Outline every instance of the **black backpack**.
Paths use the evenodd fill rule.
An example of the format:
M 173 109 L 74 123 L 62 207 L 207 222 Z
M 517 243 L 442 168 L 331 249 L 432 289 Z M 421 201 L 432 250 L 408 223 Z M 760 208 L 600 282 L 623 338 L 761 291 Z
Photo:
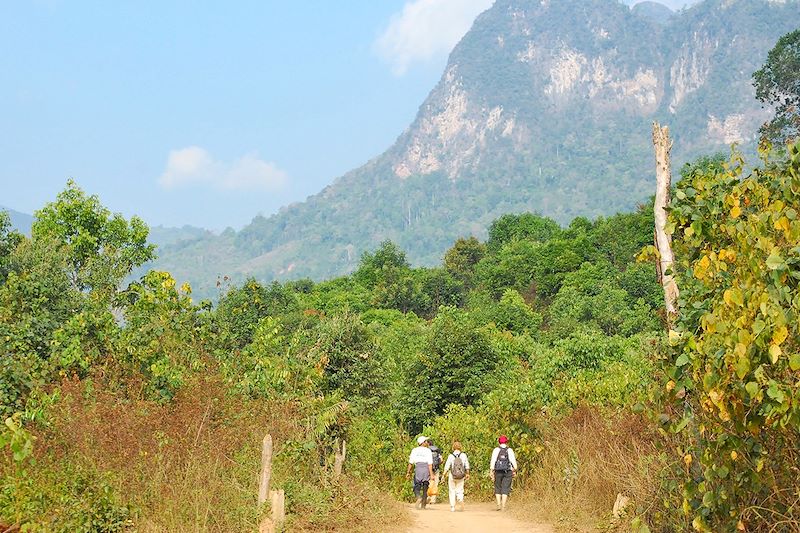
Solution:
M 430 445 L 430 450 L 432 454 L 433 458 L 433 463 L 432 467 L 433 471 L 438 471 L 442 461 L 441 451 L 438 447 L 434 445 Z
M 495 464 L 494 470 L 499 471 L 506 472 L 512 470 L 512 466 L 509 457 L 509 449 L 501 447 L 498 454 Z

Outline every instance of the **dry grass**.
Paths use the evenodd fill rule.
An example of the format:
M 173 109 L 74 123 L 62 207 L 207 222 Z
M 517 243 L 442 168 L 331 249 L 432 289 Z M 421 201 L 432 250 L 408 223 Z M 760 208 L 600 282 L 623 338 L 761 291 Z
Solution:
M 248 401 L 226 395 L 224 386 L 219 379 L 211 375 L 196 378 L 184 387 L 173 401 L 166 405 L 148 401 L 123 399 L 118 395 L 85 382 L 67 381 L 61 384 L 61 400 L 55 405 L 50 426 L 39 430 L 36 455 L 38 468 L 57 472 L 65 464 L 78 465 L 86 470 L 108 474 L 119 494 L 135 507 L 135 530 L 145 532 L 180 531 L 256 531 L 259 519 L 256 500 L 262 438 L 268 432 L 272 434 L 278 451 L 284 442 L 302 437 L 300 406 L 287 402 Z M 379 525 L 402 521 L 404 510 L 387 496 L 374 493 L 358 482 L 340 486 L 329 483 L 324 492 L 328 497 L 318 509 L 304 509 L 304 495 L 314 493 L 309 487 L 321 480 L 301 480 L 306 488 L 294 491 L 299 501 L 287 503 L 292 531 L 375 531 L 375 516 Z M 275 485 L 296 481 L 276 473 L 273 478 Z
M 655 500 L 658 489 L 657 475 L 660 470 L 659 456 L 655 446 L 656 436 L 645 420 L 634 414 L 605 415 L 597 409 L 583 407 L 577 409 L 566 418 L 543 424 L 544 448 L 536 459 L 537 463 L 528 479 L 520 480 L 515 498 L 519 503 L 513 507 L 521 516 L 554 523 L 560 530 L 575 531 L 595 531 L 609 528 L 612 509 L 618 493 L 631 497 L 633 506 L 644 506 Z

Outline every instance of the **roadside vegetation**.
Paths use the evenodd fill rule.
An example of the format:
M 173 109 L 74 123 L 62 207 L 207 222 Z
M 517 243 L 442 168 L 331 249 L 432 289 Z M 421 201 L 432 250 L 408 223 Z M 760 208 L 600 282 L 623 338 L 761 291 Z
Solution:
M 684 168 L 669 210 L 680 296 L 678 317 L 666 317 L 654 265 L 652 208 L 591 220 L 576 218 L 566 227 L 533 213 L 505 214 L 490 225 L 487 240 L 458 239 L 437 268 L 411 268 L 403 251 L 390 241 L 363 255 L 356 271 L 337 279 L 220 285 L 218 302 L 198 301 L 167 272 L 151 271 L 130 284 L 123 280 L 155 254 L 145 223 L 112 213 L 73 183 L 37 213 L 29 238 L 12 231 L 6 214 L 0 214 L 0 444 L 0 524 L 29 531 L 253 531 L 268 510 L 256 505 L 261 438 L 269 432 L 276 444 L 272 485 L 286 491 L 289 531 L 374 531 L 402 527 L 407 519 L 399 501 L 411 497 L 403 472 L 413 437 L 423 432 L 442 448 L 459 439 L 470 458 L 469 500 L 491 497 L 488 459 L 498 434 L 508 434 L 521 465 L 514 497 L 517 511 L 569 529 L 633 531 L 800 531 L 800 395 L 800 296 L 800 142 L 777 152 L 764 147 L 761 164 L 747 166 L 740 156 L 702 158 Z M 334 455 L 347 442 L 347 458 L 341 475 L 334 469 Z M 618 518 L 610 512 L 621 494 L 629 502 Z

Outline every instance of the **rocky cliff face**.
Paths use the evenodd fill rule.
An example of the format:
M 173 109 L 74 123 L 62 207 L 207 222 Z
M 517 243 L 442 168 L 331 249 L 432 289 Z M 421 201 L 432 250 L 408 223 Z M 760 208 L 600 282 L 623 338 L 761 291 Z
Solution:
M 456 237 L 484 232 L 487 223 L 504 212 L 534 210 L 566 223 L 576 216 L 592 217 L 632 208 L 653 193 L 650 124 L 655 118 L 672 126 L 677 162 L 727 147 L 732 142 L 752 144 L 758 127 L 767 116 L 755 100 L 750 77 L 780 36 L 800 26 L 800 0 L 707 0 L 676 14 L 652 1 L 633 9 L 615 0 L 499 0 L 479 18 L 452 53 L 442 78 L 421 106 L 415 121 L 384 154 L 339 179 L 320 193 L 269 218 L 258 217 L 238 235 L 226 237 L 225 246 L 236 250 L 216 272 L 266 278 L 334 275 L 354 268 L 361 253 L 389 237 L 405 248 L 414 263 L 435 263 Z M 175 264 L 169 248 L 161 252 L 167 264 Z M 206 241 L 179 248 L 185 254 L 193 246 L 214 245 Z
M 590 136 L 606 124 L 636 123 L 634 130 L 618 132 L 626 137 L 645 135 L 649 120 L 655 118 L 687 127 L 677 133 L 683 138 L 677 152 L 685 157 L 735 142 L 753 142 L 757 128 L 767 115 L 755 101 L 750 76 L 779 35 L 798 24 L 800 4 L 792 0 L 710 0 L 677 15 L 653 2 L 631 9 L 617 2 L 564 0 L 528 2 L 500 0 L 482 16 L 454 52 L 443 79 L 420 110 L 420 114 L 392 151 L 392 167 L 397 178 L 443 171 L 453 180 L 480 168 L 485 152 L 514 150 L 510 157 L 524 160 L 531 151 L 530 143 L 557 145 L 574 134 Z M 775 25 L 765 32 L 764 22 L 772 21 Z M 486 57 L 476 62 L 477 50 Z

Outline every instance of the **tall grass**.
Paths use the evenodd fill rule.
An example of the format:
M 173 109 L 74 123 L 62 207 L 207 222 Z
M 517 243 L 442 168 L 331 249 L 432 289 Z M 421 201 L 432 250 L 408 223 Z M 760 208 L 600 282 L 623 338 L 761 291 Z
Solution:
M 269 431 L 276 443 L 276 466 L 272 486 L 286 488 L 289 531 L 372 531 L 391 523 L 402 523 L 404 510 L 389 497 L 359 481 L 346 478 L 320 485 L 320 480 L 293 473 L 292 464 L 281 464 L 284 443 L 302 441 L 304 428 L 298 403 L 246 399 L 226 394 L 224 384 L 213 374 L 193 377 L 168 405 L 134 398 L 125 391 L 113 391 L 89 381 L 64 381 L 60 386 L 60 400 L 49 410 L 49 422 L 36 428 L 35 462 L 24 483 L 15 479 L 10 463 L 0 464 L 3 487 L 13 489 L 33 530 L 46 531 L 90 530 L 159 532 L 166 531 L 257 531 L 260 517 L 257 505 L 257 489 L 262 437 Z
M 611 514 L 617 495 L 621 493 L 631 499 L 627 519 L 618 522 L 622 532 L 636 514 L 651 513 L 659 492 L 658 472 L 663 468 L 665 459 L 659 451 L 658 437 L 650 423 L 642 417 L 628 412 L 608 413 L 596 408 L 579 407 L 562 419 L 545 421 L 540 425 L 543 445 L 527 478 L 517 480 L 516 493 L 512 496 L 513 510 L 524 518 L 549 521 L 569 531 L 594 531 L 612 528 Z

